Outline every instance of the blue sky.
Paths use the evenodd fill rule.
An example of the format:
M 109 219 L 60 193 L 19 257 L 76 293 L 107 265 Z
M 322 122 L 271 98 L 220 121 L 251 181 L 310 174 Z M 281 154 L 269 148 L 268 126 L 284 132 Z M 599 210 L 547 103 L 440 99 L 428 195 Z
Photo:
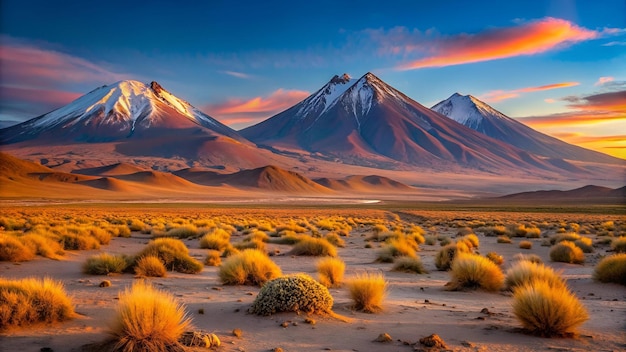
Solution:
M 626 74 L 626 2 L 606 0 L 601 6 L 589 1 L 359 1 L 318 1 L 312 2 L 272 1 L 141 2 L 115 1 L 96 3 L 81 1 L 51 2 L 47 1 L 3 0 L 1 6 L 0 120 L 24 120 L 48 112 L 101 85 L 124 79 L 160 82 L 166 89 L 236 129 L 262 120 L 294 104 L 325 84 L 334 75 L 346 72 L 357 77 L 369 71 L 424 105 L 430 106 L 456 92 L 475 95 L 502 112 L 547 133 L 580 145 L 622 156 L 626 150 L 624 98 Z

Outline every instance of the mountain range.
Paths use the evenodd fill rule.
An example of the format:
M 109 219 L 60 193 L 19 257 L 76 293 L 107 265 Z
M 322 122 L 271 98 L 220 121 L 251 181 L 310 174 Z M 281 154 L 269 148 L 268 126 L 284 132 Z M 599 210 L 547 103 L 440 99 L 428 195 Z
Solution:
M 624 172 L 624 160 L 575 146 L 543 134 L 504 115 L 474 97 L 455 94 L 429 109 L 387 84 L 370 72 L 357 79 L 347 75 L 335 76 L 316 92 L 290 108 L 262 122 L 239 131 L 233 130 L 169 92 L 156 82 L 122 81 L 95 89 L 64 107 L 16 125 L 0 129 L 0 143 L 4 151 L 24 159 L 36 161 L 58 172 L 97 178 L 82 180 L 104 189 L 108 187 L 128 189 L 124 182 L 141 182 L 160 185 L 253 188 L 299 192 L 359 192 L 368 188 L 400 190 L 407 185 L 388 178 L 397 176 L 406 184 L 425 184 L 419 175 L 436 174 L 442 180 L 463 174 L 466 178 L 517 177 L 554 182 L 581 182 L 592 179 L 619 182 L 614 176 Z

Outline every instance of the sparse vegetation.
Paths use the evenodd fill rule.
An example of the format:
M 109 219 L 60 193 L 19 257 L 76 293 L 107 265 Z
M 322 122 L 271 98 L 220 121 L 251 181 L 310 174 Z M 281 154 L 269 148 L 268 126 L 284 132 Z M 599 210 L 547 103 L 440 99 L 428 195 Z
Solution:
M 279 277 L 282 273 L 279 267 L 263 252 L 253 249 L 248 249 L 228 257 L 222 264 L 219 269 L 218 275 L 221 282 L 227 285 L 261 285 L 270 280 Z
M 139 259 L 136 264 L 135 269 L 135 274 L 142 277 L 165 277 L 167 272 L 165 267 L 162 261 L 158 257 L 154 256 L 146 256 Z
M 316 267 L 319 277 L 320 283 L 327 287 L 338 287 L 342 284 L 344 275 L 345 268 L 345 264 L 342 259 L 337 258 L 327 257 L 321 259 L 317 261 Z
M 107 253 L 103 253 L 88 258 L 83 267 L 83 272 L 87 274 L 96 275 L 107 275 L 113 273 L 121 273 L 127 268 L 128 264 L 127 257 L 120 255 L 112 255 Z
M 250 309 L 250 313 L 261 315 L 269 315 L 281 312 L 329 313 L 332 309 L 333 299 L 326 287 L 316 281 L 306 274 L 295 274 L 272 279 L 264 284 Z
M 451 266 L 454 259 L 458 253 L 469 253 L 469 248 L 463 243 L 455 243 L 444 246 L 436 255 L 435 258 L 435 264 L 438 270 L 443 270 L 441 271 L 449 270 Z
M 532 242 L 530 241 L 520 241 L 519 244 L 519 248 L 524 249 L 532 249 Z
M 392 271 L 421 274 L 425 274 L 429 272 L 424 268 L 422 261 L 419 257 L 402 256 L 395 259 Z
M 504 262 L 504 258 L 496 252 L 488 252 L 485 256 L 485 257 L 493 262 L 498 265 L 502 265 Z
M 222 260 L 221 259 L 221 254 L 219 251 L 215 250 L 209 250 L 205 259 L 205 260 L 204 264 L 208 266 L 217 266 L 221 265 Z
M 290 253 L 290 254 L 294 255 L 315 256 L 324 256 L 337 257 L 337 249 L 330 243 L 326 239 L 320 238 L 304 237 L 294 245 Z
M 467 253 L 458 253 L 453 262 L 451 268 L 451 281 L 447 284 L 448 290 L 478 289 L 482 289 L 488 291 L 497 291 L 501 288 L 504 281 L 504 276 L 498 265 L 486 258 L 478 255 Z
M 617 253 L 626 253 L 626 236 L 623 236 L 616 238 L 612 241 L 611 245 L 611 249 Z
M 189 255 L 189 251 L 183 242 L 177 239 L 164 237 L 166 238 L 158 238 L 148 243 L 148 245 L 136 256 L 139 258 L 147 256 L 155 256 L 159 258 L 168 269 L 184 273 L 195 274 L 203 270 L 203 264 L 190 256 Z
M 349 280 L 347 285 L 348 287 L 349 294 L 354 303 L 354 308 L 369 313 L 375 313 L 381 311 L 383 308 L 383 302 L 387 292 L 387 283 L 383 274 L 381 273 L 362 273 Z
M 549 254 L 552 261 L 559 262 L 578 264 L 584 263 L 585 259 L 583 251 L 573 243 L 569 241 L 562 241 L 553 246 L 550 251 Z
M 594 270 L 593 277 L 596 281 L 607 283 L 614 283 L 624 285 L 626 285 L 626 253 L 618 253 L 604 258 L 597 264 Z
M 526 260 L 520 260 L 506 272 L 505 285 L 507 290 L 512 290 L 519 286 L 535 281 L 541 281 L 551 286 L 566 286 L 565 281 L 551 268 L 540 263 L 536 263 Z

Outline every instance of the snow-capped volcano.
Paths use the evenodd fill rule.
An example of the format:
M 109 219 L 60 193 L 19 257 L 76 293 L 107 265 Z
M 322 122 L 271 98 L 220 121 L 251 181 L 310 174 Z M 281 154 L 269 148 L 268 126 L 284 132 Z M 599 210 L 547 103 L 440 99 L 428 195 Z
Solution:
M 462 95 L 455 93 L 447 99 L 436 104 L 431 109 L 474 130 L 493 138 L 505 142 L 523 150 L 546 157 L 582 161 L 612 163 L 617 164 L 625 161 L 604 154 L 566 143 L 560 140 L 537 131 L 507 116 L 471 95 Z
M 240 134 L 256 143 L 280 150 L 309 152 L 314 155 L 353 164 L 394 168 L 400 163 L 449 169 L 460 166 L 491 170 L 502 170 L 524 166 L 530 170 L 538 168 L 552 170 L 556 168 L 531 154 L 497 140 L 485 136 L 421 105 L 387 84 L 371 73 L 367 73 L 357 80 L 342 79 L 339 83 L 337 75 L 321 89 L 298 104 L 258 124 L 241 130 Z
M 88 141 L 104 141 L 130 137 L 138 130 L 144 131 L 151 128 L 191 128 L 200 126 L 215 132 L 235 139 L 243 140 L 236 132 L 203 113 L 185 101 L 171 94 L 154 81 L 148 84 L 132 80 L 127 80 L 100 87 L 84 95 L 67 105 L 51 112 L 13 127 L 0 133 L 3 143 L 19 141 L 43 137 L 61 137 L 67 142 L 71 140 Z

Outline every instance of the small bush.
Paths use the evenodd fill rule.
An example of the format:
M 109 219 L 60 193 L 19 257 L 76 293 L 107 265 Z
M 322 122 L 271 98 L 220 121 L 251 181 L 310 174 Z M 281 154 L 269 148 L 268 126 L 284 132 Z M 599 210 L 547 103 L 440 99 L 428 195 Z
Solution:
M 143 281 L 135 282 L 132 287 L 119 294 L 119 303 L 116 313 L 115 320 L 111 327 L 111 333 L 114 337 L 116 343 L 115 350 L 127 352 L 136 351 L 157 351 L 161 352 L 172 351 L 184 351 L 183 347 L 179 343 L 179 339 L 188 328 L 191 322 L 187 317 L 184 307 L 176 301 L 172 295 L 156 289 Z
M 263 252 L 253 249 L 248 249 L 228 257 L 222 264 L 219 269 L 218 275 L 221 282 L 227 285 L 261 285 L 270 280 L 280 276 L 282 273 L 279 267 Z
M 204 264 L 208 266 L 217 266 L 221 265 L 221 254 L 219 251 L 215 250 L 209 250 L 205 259 L 205 260 Z
M 291 255 L 318 256 L 324 256 L 337 257 L 337 249 L 330 243 L 326 239 L 320 238 L 307 237 L 303 237 L 300 241 L 296 243 L 290 252 Z
M 519 248 L 524 249 L 531 249 L 532 247 L 532 242 L 530 241 L 520 241 L 519 244 Z
M 135 269 L 136 275 L 143 277 L 166 277 L 166 269 L 162 261 L 158 257 L 154 256 L 147 256 L 139 259 L 136 264 Z
M 265 252 L 266 248 L 266 246 L 265 242 L 255 239 L 254 240 L 235 243 L 233 245 L 237 250 L 254 249 L 256 249 Z
M 425 244 L 427 245 L 431 245 L 431 246 L 436 244 L 437 242 L 437 237 L 433 235 L 428 235 L 430 236 L 425 236 Z
M 574 333 L 576 328 L 588 319 L 588 314 L 585 308 L 575 296 L 564 286 L 552 286 L 545 282 L 540 280 L 536 280 L 518 287 L 514 290 L 513 301 L 513 312 L 517 319 L 522 323 L 523 327 L 531 332 L 544 336 L 562 336 L 570 333 Z
M 320 283 L 327 287 L 339 287 L 342 283 L 344 275 L 345 269 L 345 263 L 341 259 L 337 258 L 328 257 L 320 259 L 317 263 L 316 267 L 319 277 Z
M 535 227 L 531 227 L 526 229 L 527 231 L 525 237 L 528 238 L 540 238 L 541 236 L 541 231 L 539 228 Z
M 445 246 L 436 254 L 435 259 L 435 264 L 438 270 L 444 271 L 450 269 L 452 262 L 457 254 L 461 252 L 466 253 L 470 251 L 468 247 L 463 243 L 456 243 L 452 244 L 449 244 Z
M 503 243 L 508 244 L 512 243 L 511 239 L 507 236 L 504 235 L 502 236 L 497 237 L 497 243 Z
M 167 268 L 178 272 L 194 274 L 203 270 L 203 264 L 190 256 L 189 255 L 189 250 L 181 240 L 166 237 L 164 238 L 158 238 L 148 243 L 148 245 L 139 253 L 138 257 L 155 256 L 159 258 Z
M 504 276 L 498 265 L 486 258 L 478 255 L 466 253 L 459 253 L 454 260 L 451 267 L 451 281 L 448 285 L 448 289 L 452 290 L 475 289 L 483 289 L 487 291 L 497 291 L 501 288 L 504 281 Z
M 24 245 L 17 237 L 0 233 L 0 261 L 20 262 L 25 261 L 31 260 L 35 257 L 35 253 L 33 249 L 28 246 Z
M 543 260 L 538 255 L 534 254 L 525 254 L 517 253 L 513 258 L 514 260 L 519 261 L 527 261 L 538 264 L 543 264 Z
M 125 256 L 121 255 L 114 255 L 103 253 L 88 258 L 83 267 L 83 272 L 87 274 L 96 275 L 107 275 L 113 273 L 121 273 L 127 268 L 128 264 Z
M 355 277 L 348 281 L 348 288 L 349 294 L 354 303 L 354 307 L 355 309 L 370 313 L 375 313 L 382 310 L 383 301 L 387 293 L 387 283 L 382 273 L 366 273 L 356 275 Z
M 626 253 L 626 236 L 622 236 L 617 238 L 616 238 L 612 241 L 611 245 L 611 249 L 616 252 L 619 253 Z
M 504 259 L 502 255 L 500 255 L 496 252 L 488 252 L 485 256 L 485 257 L 493 262 L 498 265 L 502 265 L 504 263 Z
M 580 264 L 584 263 L 585 259 L 583 251 L 573 243 L 569 241 L 563 241 L 558 243 L 552 247 L 549 253 L 551 260 L 555 262 L 562 262 L 567 263 Z
M 412 257 L 402 256 L 397 258 L 394 262 L 394 266 L 392 267 L 392 271 L 421 274 L 425 274 L 428 273 L 424 267 L 419 257 Z
M 183 226 L 173 228 L 169 230 L 165 233 L 165 236 L 169 237 L 184 238 L 194 238 L 199 237 L 200 233 L 200 232 L 196 226 L 192 225 L 181 225 Z
M 578 234 L 574 233 L 570 232 L 571 233 L 561 233 L 550 237 L 550 243 L 553 244 L 559 243 L 563 241 L 568 241 L 573 242 L 580 239 L 582 237 Z
M 65 250 L 85 250 L 100 249 L 100 242 L 95 238 L 91 236 L 83 234 L 69 233 L 61 236 L 61 241 Z
M 328 313 L 332 311 L 333 299 L 326 287 L 316 281 L 306 274 L 295 274 L 272 279 L 264 284 L 250 309 L 251 313 L 265 316 L 281 312 Z
M 416 257 L 415 251 L 406 241 L 400 240 L 392 240 L 377 251 L 377 257 L 376 261 L 381 262 L 387 263 L 394 262 L 395 258 L 402 256 L 412 257 Z
M 334 232 L 327 233 L 324 237 L 328 242 L 337 247 L 345 247 L 345 242 L 338 234 Z
M 594 270 L 593 277 L 595 280 L 606 283 L 615 283 L 623 285 L 626 285 L 626 253 L 619 253 L 603 258 L 596 266 Z
M 465 242 L 468 246 L 470 248 L 478 248 L 480 243 L 478 238 L 476 234 L 471 233 L 464 236 L 459 240 Z
M 522 260 L 514 264 L 506 273 L 505 284 L 506 290 L 512 290 L 517 287 L 527 284 L 533 281 L 542 281 L 551 286 L 566 286 L 565 280 L 551 268 L 540 263 L 536 263 L 526 260 Z
M 594 250 L 592 243 L 592 239 L 587 237 L 582 237 L 573 243 L 585 253 L 592 253 Z
M 40 235 L 38 234 L 30 233 L 20 237 L 20 241 L 25 245 L 32 249 L 36 254 L 50 259 L 59 259 L 60 256 L 64 255 L 64 251 L 61 245 L 56 241 L 51 238 Z
M 200 240 L 200 248 L 207 249 L 211 249 L 215 250 L 222 251 L 229 246 L 230 242 L 230 234 L 223 230 L 218 228 L 211 232 L 204 235 Z
M 71 299 L 67 296 L 62 283 L 48 278 L 39 279 L 35 278 L 27 278 L 15 280 L 0 278 L 0 331 L 12 326 L 25 326 L 40 322 L 45 322 L 49 323 L 67 320 L 74 316 L 74 308 Z

